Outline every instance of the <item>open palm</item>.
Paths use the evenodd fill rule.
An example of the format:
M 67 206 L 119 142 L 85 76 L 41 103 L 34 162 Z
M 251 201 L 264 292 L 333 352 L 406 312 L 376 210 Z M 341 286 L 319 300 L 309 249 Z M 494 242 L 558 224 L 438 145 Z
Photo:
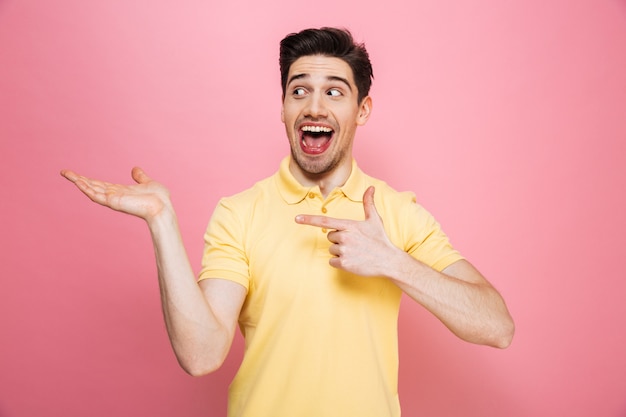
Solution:
M 169 191 L 161 184 L 151 179 L 141 168 L 135 167 L 130 174 L 137 184 L 129 185 L 114 184 L 85 177 L 68 170 L 61 171 L 61 175 L 73 183 L 88 197 L 93 201 L 114 210 L 137 216 L 149 221 L 162 212 L 164 208 L 170 207 Z

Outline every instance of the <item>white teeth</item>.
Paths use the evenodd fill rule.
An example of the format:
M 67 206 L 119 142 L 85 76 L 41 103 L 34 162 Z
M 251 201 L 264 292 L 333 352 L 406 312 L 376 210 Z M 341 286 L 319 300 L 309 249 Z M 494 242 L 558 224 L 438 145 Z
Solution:
M 332 132 L 332 129 L 327 127 L 319 126 L 313 126 L 307 125 L 302 127 L 302 131 L 318 133 L 325 132 L 323 133 L 328 133 Z

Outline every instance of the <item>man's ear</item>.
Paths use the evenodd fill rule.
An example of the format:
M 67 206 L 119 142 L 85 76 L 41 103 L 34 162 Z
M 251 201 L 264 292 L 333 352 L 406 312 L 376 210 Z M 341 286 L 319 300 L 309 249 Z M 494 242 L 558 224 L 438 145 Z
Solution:
M 370 96 L 366 96 L 361 102 L 359 109 L 359 113 L 357 117 L 357 125 L 364 125 L 368 120 L 372 110 L 372 100 Z
M 281 95 L 281 120 L 283 123 L 285 122 L 284 117 L 284 95 Z

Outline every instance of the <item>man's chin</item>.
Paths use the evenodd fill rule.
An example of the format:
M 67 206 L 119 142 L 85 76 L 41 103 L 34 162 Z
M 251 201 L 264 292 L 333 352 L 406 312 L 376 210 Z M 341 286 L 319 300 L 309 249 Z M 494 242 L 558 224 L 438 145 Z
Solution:
M 326 159 L 324 154 L 314 155 L 305 154 L 301 155 L 292 155 L 293 159 L 301 172 L 310 177 L 319 177 L 332 172 L 338 164 L 337 161 Z

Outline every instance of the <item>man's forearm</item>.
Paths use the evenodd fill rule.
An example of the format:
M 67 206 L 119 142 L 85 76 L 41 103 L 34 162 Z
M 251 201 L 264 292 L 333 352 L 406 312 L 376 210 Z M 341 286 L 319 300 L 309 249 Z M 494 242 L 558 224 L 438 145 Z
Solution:
M 170 340 L 179 363 L 185 371 L 193 375 L 205 374 L 219 368 L 229 348 L 232 338 L 226 328 L 217 318 L 200 288 L 189 262 L 180 233 L 176 216 L 173 210 L 169 209 L 148 222 L 154 246 L 164 318 Z
M 432 313 L 460 338 L 469 342 L 503 348 L 510 344 L 514 333 L 514 323 L 502 298 L 495 288 L 468 262 L 464 260 L 458 261 L 446 268 L 443 272 L 439 272 L 416 260 L 406 253 L 402 252 L 392 261 L 389 277 L 408 295 Z

